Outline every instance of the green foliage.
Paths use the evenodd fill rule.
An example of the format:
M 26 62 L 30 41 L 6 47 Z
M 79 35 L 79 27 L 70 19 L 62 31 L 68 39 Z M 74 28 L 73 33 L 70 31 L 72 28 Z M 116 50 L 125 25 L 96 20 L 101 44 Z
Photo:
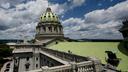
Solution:
M 4 44 L 0 44 L 0 69 L 2 67 L 4 63 L 8 61 L 8 59 L 2 59 L 4 58 L 12 56 L 12 49 L 10 49 L 8 45 Z
M 12 56 L 12 49 L 8 48 L 10 47 L 4 44 L 1 44 L 0 47 L 0 57 L 7 57 Z

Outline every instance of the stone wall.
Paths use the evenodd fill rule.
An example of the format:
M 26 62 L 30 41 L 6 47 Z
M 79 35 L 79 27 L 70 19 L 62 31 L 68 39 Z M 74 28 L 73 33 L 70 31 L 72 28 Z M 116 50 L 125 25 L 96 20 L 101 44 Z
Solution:
M 77 55 L 70 53 L 63 52 L 59 51 L 46 48 L 41 48 L 42 50 L 48 53 L 50 53 L 50 54 L 55 56 L 61 59 L 71 62 L 74 62 L 72 61 L 77 62 L 88 61 L 90 58 Z
M 47 56 L 42 54 L 40 54 L 40 62 L 41 66 L 47 66 L 51 67 L 63 65 L 63 64 Z
M 78 63 L 72 62 L 70 64 L 58 66 L 52 67 L 44 66 L 41 68 L 36 70 L 28 71 L 31 72 L 101 72 L 102 69 L 100 67 L 99 69 L 98 67 L 96 64 L 97 67 L 96 67 L 95 67 L 95 63 L 94 63 L 91 61 L 86 61 Z M 98 68 L 97 70 L 96 68 L 97 68 Z

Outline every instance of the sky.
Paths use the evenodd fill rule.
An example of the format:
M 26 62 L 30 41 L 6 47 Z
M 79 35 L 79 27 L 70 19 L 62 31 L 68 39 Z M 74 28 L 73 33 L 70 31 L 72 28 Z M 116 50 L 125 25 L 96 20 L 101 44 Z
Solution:
M 51 7 L 52 11 L 58 15 L 60 19 L 62 25 L 64 29 L 64 36 L 67 37 L 77 39 L 85 38 L 88 39 L 121 39 L 123 38 L 121 33 L 119 31 L 122 25 L 122 20 L 123 20 L 128 17 L 128 0 L 0 0 L 0 39 L 25 39 L 23 38 L 29 39 L 34 38 L 35 34 L 36 34 L 35 29 L 39 21 L 40 15 L 43 14 L 48 6 Z

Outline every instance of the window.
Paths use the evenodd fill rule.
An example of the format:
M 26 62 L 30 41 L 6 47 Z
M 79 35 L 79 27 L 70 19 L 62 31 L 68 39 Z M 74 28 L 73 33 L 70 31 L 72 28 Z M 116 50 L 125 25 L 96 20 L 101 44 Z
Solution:
M 38 60 L 38 58 L 35 59 Z
M 17 59 L 15 61 L 17 64 Z
M 38 64 L 36 64 L 36 69 L 38 66 Z
M 45 59 L 44 57 L 44 61 L 47 61 Z
M 54 31 L 56 31 L 56 27 L 54 27 Z
M 48 27 L 49 31 L 53 32 L 52 31 L 52 28 L 50 27 Z
M 29 61 L 29 57 L 27 57 L 26 60 Z
M 30 65 L 31 64 L 27 63 L 25 65 L 26 70 L 28 70 Z
M 61 27 L 59 27 L 60 31 L 61 33 Z
M 58 32 L 58 29 L 56 29 L 56 32 Z
M 57 26 L 56 28 L 55 26 L 54 31 L 58 32 Z
M 46 29 L 43 25 L 43 30 L 46 31 Z

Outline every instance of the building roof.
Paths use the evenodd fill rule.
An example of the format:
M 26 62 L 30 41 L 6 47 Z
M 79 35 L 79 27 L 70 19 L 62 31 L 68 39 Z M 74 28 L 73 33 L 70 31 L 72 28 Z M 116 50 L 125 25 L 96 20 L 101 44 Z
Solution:
M 107 54 L 105 54 L 105 51 L 110 51 L 115 52 L 118 58 L 121 58 L 121 61 L 118 67 L 118 69 L 125 70 L 123 71 L 128 70 L 127 66 L 128 68 L 128 56 L 124 54 L 121 52 L 120 51 L 118 48 L 119 42 L 61 42 L 57 44 L 50 47 L 52 49 L 58 50 L 61 51 L 68 52 L 69 49 L 72 53 L 83 56 L 87 56 L 96 57 L 101 59 L 102 63 L 106 63 L 105 61 L 105 57 L 107 57 Z
M 42 22 L 59 22 L 59 20 L 58 16 L 54 13 L 52 11 L 50 7 L 48 7 L 45 12 L 41 15 L 40 20 Z

